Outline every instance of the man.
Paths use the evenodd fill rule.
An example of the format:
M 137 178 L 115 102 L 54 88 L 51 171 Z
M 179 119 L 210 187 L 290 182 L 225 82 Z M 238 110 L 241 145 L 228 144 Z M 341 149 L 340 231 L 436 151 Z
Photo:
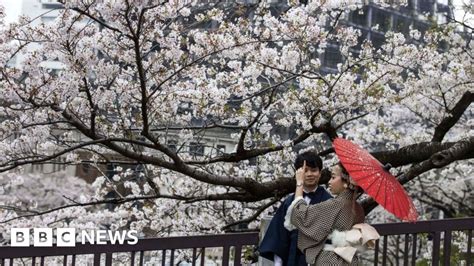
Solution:
M 268 259 L 274 261 L 274 265 L 279 266 L 286 266 L 307 265 L 304 255 L 297 249 L 297 230 L 288 231 L 284 226 L 284 220 L 288 207 L 294 199 L 294 194 L 290 194 L 284 201 L 275 214 L 271 221 L 259 248 L 260 256 Z M 303 186 L 304 194 L 304 199 L 310 204 L 315 204 L 330 199 L 330 194 L 324 188 L 319 186 L 319 180 L 321 176 L 322 164 L 321 158 L 313 151 L 308 151 L 297 156 L 294 165 L 295 169 L 301 168 L 306 160 L 307 169 L 303 184 L 297 184 L 297 186 Z

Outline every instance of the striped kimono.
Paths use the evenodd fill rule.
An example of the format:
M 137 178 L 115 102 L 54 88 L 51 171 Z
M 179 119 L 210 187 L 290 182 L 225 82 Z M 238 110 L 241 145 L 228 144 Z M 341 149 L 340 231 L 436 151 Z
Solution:
M 298 247 L 305 255 L 307 263 L 313 265 L 357 265 L 357 258 L 355 255 L 350 264 L 345 261 L 331 250 L 322 250 L 327 242 L 328 235 L 335 230 L 342 231 L 350 230 L 354 224 L 361 223 L 364 221 L 364 213 L 362 207 L 356 202 L 355 214 L 352 209 L 352 197 L 354 192 L 350 190 L 346 190 L 335 198 L 313 205 L 307 205 L 305 201 L 300 197 L 294 200 L 288 211 L 288 216 L 284 225 L 290 227 L 295 226 L 298 230 Z

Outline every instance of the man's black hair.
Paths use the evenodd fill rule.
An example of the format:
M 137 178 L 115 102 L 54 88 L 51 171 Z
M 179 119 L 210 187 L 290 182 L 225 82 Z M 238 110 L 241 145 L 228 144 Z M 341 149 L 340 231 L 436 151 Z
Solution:
M 307 166 L 313 168 L 317 168 L 322 171 L 322 160 L 318 154 L 314 151 L 308 151 L 298 155 L 296 159 L 294 164 L 295 170 L 296 170 L 302 167 L 305 160 Z

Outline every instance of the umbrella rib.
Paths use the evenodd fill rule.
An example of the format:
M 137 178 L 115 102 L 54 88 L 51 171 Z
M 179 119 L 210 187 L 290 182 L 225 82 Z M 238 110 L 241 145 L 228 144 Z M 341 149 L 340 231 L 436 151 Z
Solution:
M 384 184 L 384 191 L 385 189 L 383 200 L 384 200 L 384 204 L 382 206 L 387 209 L 386 207 L 387 201 L 387 184 Z
M 402 208 L 404 211 L 405 209 L 404 215 L 404 219 L 406 220 L 410 220 L 409 216 L 410 216 L 411 211 L 412 207 L 412 203 L 409 197 L 407 192 L 403 189 L 402 193 L 403 193 L 404 197 L 401 198 L 402 201 L 404 201 L 400 203 L 406 205 L 406 208 Z M 403 186 L 401 187 L 403 188 Z
M 397 197 L 393 199 L 393 208 L 392 213 L 397 217 L 402 220 L 405 220 L 405 214 L 401 212 L 402 208 L 401 208 L 402 206 L 400 200 L 402 200 L 401 198 Z
M 370 167 L 374 168 L 375 166 L 371 164 L 362 163 L 358 163 L 361 161 L 357 160 L 353 160 L 352 162 L 346 161 L 342 164 L 347 165 L 363 166 Z M 380 170 L 383 170 L 382 165 L 376 165 L 382 169 Z
M 404 196 L 400 198 L 400 204 L 402 205 L 400 209 L 403 210 L 403 220 L 409 220 L 410 206 L 410 202 L 408 196 L 404 190 L 402 191 Z M 406 208 L 404 208 L 404 205 L 406 205 Z
M 354 152 L 350 152 L 345 150 L 336 150 L 336 151 L 338 155 L 339 156 L 347 158 L 353 158 L 354 156 Z M 365 152 L 362 153 L 359 149 L 358 152 L 359 157 L 364 157 L 364 159 L 370 159 L 371 161 L 376 160 L 378 160 L 369 153 Z
M 366 190 L 369 190 L 373 185 L 377 184 L 379 185 L 378 187 L 380 190 L 380 184 L 377 183 L 380 183 L 381 181 L 382 180 L 377 180 L 377 181 L 370 183 L 366 188 Z M 378 195 L 378 190 L 377 193 Z
M 392 192 L 393 196 L 391 197 L 392 201 L 392 212 L 397 218 L 402 219 L 400 216 L 404 216 L 399 214 L 403 213 L 401 212 L 403 209 L 401 204 L 402 204 L 400 200 L 403 200 L 403 197 L 400 198 L 400 195 L 397 195 L 397 190 L 401 190 L 397 187 L 401 185 L 398 182 L 398 180 L 395 180 L 396 183 L 390 183 L 392 184 L 391 186 L 393 190 Z
M 377 197 L 379 195 L 382 184 L 380 184 L 379 184 L 377 189 L 377 193 L 376 191 L 375 195 L 371 195 L 371 197 L 375 200 Z M 380 180 L 380 183 L 381 183 L 382 180 Z M 376 183 L 375 181 L 374 183 Z
M 378 173 L 377 169 L 371 168 L 369 169 L 351 169 L 350 172 L 353 173 L 359 172 L 363 172 L 367 173 L 372 172 Z M 366 175 L 369 176 L 375 174 L 373 173 L 368 174 L 370 175 Z

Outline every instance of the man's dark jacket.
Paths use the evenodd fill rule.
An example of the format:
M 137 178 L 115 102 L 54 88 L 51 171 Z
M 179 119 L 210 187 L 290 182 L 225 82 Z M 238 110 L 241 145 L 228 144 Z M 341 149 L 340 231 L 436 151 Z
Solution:
M 288 266 L 307 265 L 303 254 L 297 249 L 297 230 L 288 231 L 284 226 L 284 220 L 288 208 L 294 199 L 294 194 L 292 194 L 286 198 L 280 207 L 279 207 L 271 221 L 259 248 L 259 255 L 272 261 L 274 260 L 274 254 L 278 255 L 283 260 L 283 265 Z M 332 198 L 328 192 L 323 187 L 319 186 L 315 192 L 306 194 L 305 195 L 311 199 L 310 204 L 315 204 Z

